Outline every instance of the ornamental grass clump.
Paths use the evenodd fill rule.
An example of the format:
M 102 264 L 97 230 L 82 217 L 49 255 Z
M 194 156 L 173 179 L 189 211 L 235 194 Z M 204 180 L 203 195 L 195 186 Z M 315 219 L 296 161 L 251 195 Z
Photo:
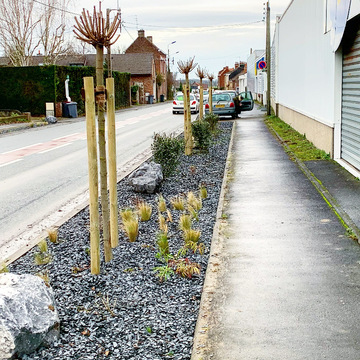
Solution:
M 158 210 L 161 212 L 165 212 L 167 210 L 166 203 L 166 202 L 163 196 L 160 194 L 158 198 L 158 203 L 157 201 L 158 206 Z
M 58 233 L 57 229 L 52 228 L 47 230 L 49 241 L 55 244 L 58 243 Z
M 187 193 L 187 204 L 197 211 L 199 211 L 202 207 L 202 202 L 201 197 L 198 197 L 191 191 Z
M 166 220 L 164 216 L 160 213 L 159 212 L 158 217 L 159 228 L 162 232 L 167 234 L 168 230 L 168 228 Z
M 186 231 L 191 229 L 192 222 L 191 220 L 191 216 L 187 214 L 182 214 L 179 219 L 179 229 L 185 232 Z
M 126 234 L 127 235 L 130 242 L 135 242 L 137 238 L 139 229 L 138 218 L 135 212 L 131 209 L 128 208 L 121 211 L 120 212 L 121 220 L 122 218 L 123 229 Z
M 177 210 L 183 211 L 185 208 L 185 201 L 183 197 L 178 195 L 170 200 L 171 203 L 174 209 Z
M 167 259 L 170 253 L 169 250 L 169 246 L 168 237 L 167 233 L 160 231 L 157 235 L 157 241 L 158 253 L 156 254 L 156 258 L 160 260 L 163 260 L 167 262 Z
M 192 243 L 198 243 L 201 235 L 201 231 L 193 229 L 186 229 L 188 230 L 184 230 L 183 235 L 185 243 L 186 244 L 191 242 Z
M 137 205 L 138 212 L 140 219 L 140 221 L 146 221 L 150 220 L 152 212 L 152 209 L 150 205 L 143 201 L 139 201 Z
M 52 258 L 50 253 L 49 255 L 47 243 L 45 239 L 44 239 L 40 241 L 37 246 L 38 250 L 39 251 L 34 254 L 34 261 L 36 265 L 41 265 L 48 264 L 51 260 Z
M 153 138 L 153 142 L 151 146 L 153 157 L 155 162 L 161 165 L 163 174 L 165 178 L 169 176 L 174 173 L 179 163 L 180 156 L 183 150 L 184 146 L 183 141 L 179 139 L 172 134 L 169 135 L 156 133 Z
M 199 190 L 201 199 L 206 199 L 208 195 L 206 186 L 205 185 L 201 185 Z

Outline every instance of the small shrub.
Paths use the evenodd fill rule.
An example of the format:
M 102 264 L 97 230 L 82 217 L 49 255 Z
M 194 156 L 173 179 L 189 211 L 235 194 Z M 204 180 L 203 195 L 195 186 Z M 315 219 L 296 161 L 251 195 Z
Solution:
M 130 242 L 135 242 L 137 238 L 138 234 L 138 229 L 139 231 L 138 224 L 138 220 L 136 217 L 127 220 L 124 222 L 123 223 L 124 230 L 128 237 Z
M 140 218 L 141 221 L 148 221 L 150 218 L 152 213 L 152 209 L 150 205 L 143 201 L 140 201 L 137 205 Z
M 185 201 L 183 197 L 181 196 L 177 196 L 171 199 L 171 203 L 174 209 L 182 211 L 185 209 Z
M 177 138 L 172 134 L 169 135 L 156 133 L 158 134 L 154 134 L 154 138 L 153 142 L 151 146 L 155 163 L 161 164 L 164 177 L 170 176 L 176 169 L 178 165 L 180 156 L 184 148 L 183 141 Z
M 192 123 L 192 133 L 194 137 L 196 147 L 202 150 L 208 150 L 209 147 L 211 143 L 212 133 L 210 126 L 210 123 L 206 121 L 201 121 L 197 120 Z
M 216 134 L 218 131 L 218 123 L 219 119 L 218 115 L 212 114 L 214 113 L 209 113 L 204 116 L 202 120 L 208 123 L 210 127 L 210 131 L 214 134 Z
M 197 221 L 199 221 L 198 211 L 195 209 L 190 205 L 187 206 L 189 207 L 187 207 L 191 217 L 191 219 L 193 219 Z
M 195 275 L 199 275 L 201 267 L 198 263 L 190 261 L 188 258 L 184 258 L 186 259 L 177 259 L 169 260 L 168 266 L 174 270 L 174 272 L 182 277 L 192 278 Z
M 158 210 L 161 212 L 165 212 L 167 210 L 166 203 L 164 197 L 160 194 L 158 198 Z
M 156 276 L 159 278 L 160 282 L 163 282 L 168 280 L 174 273 L 173 269 L 170 267 L 166 265 L 167 266 L 156 267 L 152 270 L 154 271 Z

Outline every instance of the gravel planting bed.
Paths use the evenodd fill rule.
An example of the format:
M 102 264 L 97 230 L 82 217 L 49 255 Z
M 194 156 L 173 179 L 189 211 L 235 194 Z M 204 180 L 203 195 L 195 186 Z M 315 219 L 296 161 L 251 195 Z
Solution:
M 177 359 L 190 359 L 194 332 L 198 314 L 203 284 L 210 250 L 210 246 L 232 129 L 232 123 L 220 123 L 221 132 L 212 145 L 208 153 L 196 153 L 190 157 L 182 156 L 176 173 L 164 181 L 159 190 L 165 199 L 174 221 L 168 223 L 170 253 L 176 253 L 184 244 L 182 233 L 178 228 L 180 212 L 172 209 L 170 199 L 179 194 L 185 194 L 189 191 L 198 192 L 199 184 L 206 184 L 209 197 L 203 200 L 203 206 L 199 213 L 199 220 L 193 222 L 193 228 L 201 230 L 201 240 L 207 248 L 203 254 L 188 252 L 186 256 L 201 265 L 201 274 L 188 279 L 174 274 L 168 281 L 160 282 L 153 269 L 163 264 L 156 258 L 156 236 L 159 231 L 157 209 L 157 194 L 151 195 L 136 194 L 131 189 L 126 178 L 118 184 L 119 208 L 135 207 L 136 199 L 140 198 L 151 204 L 153 211 L 150 221 L 140 222 L 138 240 L 130 244 L 121 228 L 120 233 L 119 246 L 113 250 L 114 258 L 110 263 L 101 262 L 101 274 L 97 276 L 91 275 L 89 267 L 89 215 L 87 207 L 59 228 L 59 237 L 61 241 L 57 244 L 49 243 L 49 251 L 53 259 L 48 265 L 35 265 L 34 258 L 35 248 L 10 266 L 10 271 L 14 273 L 47 273 L 54 292 L 61 322 L 60 339 L 50 348 L 42 348 L 23 359 L 59 360 L 72 359 L 136 359 L 140 360 Z

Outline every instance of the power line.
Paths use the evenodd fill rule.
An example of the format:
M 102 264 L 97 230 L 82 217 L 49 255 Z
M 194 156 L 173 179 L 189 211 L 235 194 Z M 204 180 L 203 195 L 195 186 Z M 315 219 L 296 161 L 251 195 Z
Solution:
M 200 30 L 201 31 L 205 31 L 218 30 L 230 28 L 236 28 L 255 24 L 262 23 L 263 23 L 262 19 L 257 21 L 250 22 L 246 23 L 230 24 L 219 25 L 201 26 L 184 27 L 174 26 L 163 26 L 159 25 L 141 24 L 140 25 L 144 27 L 149 27 L 167 29 L 172 29 L 180 31 L 190 31 L 194 29 Z M 136 23 L 136 24 L 129 22 L 122 22 L 124 23 L 137 26 L 140 24 Z
M 134 40 L 135 40 L 129 32 L 123 22 L 122 23 L 121 22 L 122 26 L 134 42 Z
M 47 4 L 37 0 L 32 0 L 35 2 L 44 6 L 55 9 L 56 10 L 62 11 L 69 14 L 73 15 L 80 16 L 81 14 L 76 13 L 63 9 L 57 7 L 49 4 Z

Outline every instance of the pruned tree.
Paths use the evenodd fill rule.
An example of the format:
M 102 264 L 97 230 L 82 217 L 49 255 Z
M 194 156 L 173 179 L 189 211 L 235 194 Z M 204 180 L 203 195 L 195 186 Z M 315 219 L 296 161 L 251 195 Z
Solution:
M 193 146 L 191 126 L 191 122 L 190 99 L 189 73 L 196 67 L 197 63 L 194 63 L 194 57 L 189 59 L 186 61 L 178 61 L 178 66 L 179 72 L 185 75 L 186 82 L 185 86 L 184 97 L 184 126 L 185 148 L 185 155 L 191 155 Z
M 105 124 L 105 116 L 104 116 L 106 100 L 105 96 L 104 75 L 104 47 L 109 47 L 116 42 L 120 35 L 116 36 L 116 32 L 119 28 L 121 23 L 121 17 L 119 11 L 111 23 L 108 16 L 105 21 L 101 8 L 101 3 L 99 3 L 99 12 L 94 5 L 93 16 L 90 12 L 83 9 L 82 14 L 78 20 L 75 16 L 76 23 L 74 31 L 76 38 L 95 47 L 96 49 L 96 83 L 98 123 L 98 137 L 99 147 L 100 169 L 101 204 L 102 216 L 102 221 L 105 261 L 110 261 L 112 257 L 111 246 L 117 244 L 117 231 L 114 231 L 113 239 L 110 238 L 110 218 L 107 181 L 107 166 L 106 147 Z M 108 154 L 114 157 L 116 162 L 116 154 Z M 110 188 L 110 192 L 117 190 Z M 117 215 L 116 217 L 116 226 L 117 224 Z
M 215 76 L 214 75 L 214 74 L 207 73 L 207 75 L 206 75 L 210 82 L 209 91 L 209 113 L 212 113 L 213 112 L 212 103 L 212 82 Z
M 44 64 L 55 64 L 59 56 L 65 55 L 69 52 L 71 48 L 70 44 L 65 41 L 64 36 L 66 30 L 65 11 L 70 0 L 43 0 L 44 11 L 39 24 L 39 30 L 40 42 L 44 56 Z
M 40 44 L 40 39 L 36 37 L 36 29 L 38 28 L 40 21 L 40 16 L 35 16 L 34 7 L 35 3 L 34 0 L 21 1 L 17 0 L 0 0 L 0 44 L 4 51 L 4 55 L 8 57 L 13 66 L 27 66 L 31 64 L 31 58 Z

